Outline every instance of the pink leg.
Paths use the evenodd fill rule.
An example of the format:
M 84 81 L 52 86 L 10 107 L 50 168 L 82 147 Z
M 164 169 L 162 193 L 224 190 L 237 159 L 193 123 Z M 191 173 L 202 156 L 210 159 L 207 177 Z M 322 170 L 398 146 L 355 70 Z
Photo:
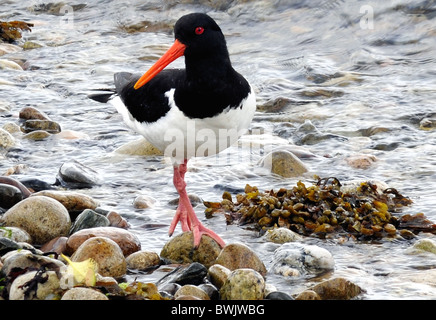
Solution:
M 189 199 L 188 195 L 186 191 L 186 183 L 184 180 L 184 174 L 186 173 L 187 165 L 187 160 L 185 160 L 184 164 L 180 165 L 178 169 L 175 166 L 174 173 L 174 185 L 180 196 L 179 201 L 179 207 L 180 211 L 185 211 L 186 213 L 179 212 L 179 217 L 175 224 L 180 220 L 182 223 L 182 230 L 183 228 L 183 220 L 187 215 L 187 220 L 186 224 L 193 233 L 194 239 L 194 247 L 198 247 L 202 235 L 205 234 L 209 236 L 215 240 L 223 248 L 225 245 L 224 241 L 213 231 L 203 226 L 196 215 L 194 210 Z M 170 227 L 170 231 L 173 226 L 175 217 Z M 177 217 L 177 211 L 176 214 Z
M 169 229 L 169 236 L 173 236 L 172 235 L 179 221 L 181 222 L 182 231 L 184 232 L 189 231 L 191 230 L 190 221 L 188 220 L 187 211 L 182 203 L 179 199 L 179 203 L 176 212 Z M 183 164 L 178 167 L 174 167 L 174 184 L 176 183 L 175 178 L 180 177 L 183 181 L 187 168 L 186 164 Z

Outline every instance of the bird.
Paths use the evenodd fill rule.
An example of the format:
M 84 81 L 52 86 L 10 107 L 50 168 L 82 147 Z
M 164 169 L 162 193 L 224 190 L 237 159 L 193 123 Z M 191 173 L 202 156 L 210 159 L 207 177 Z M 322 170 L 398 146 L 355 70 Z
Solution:
M 224 34 L 213 18 L 206 14 L 193 12 L 180 17 L 174 25 L 174 41 L 170 48 L 142 75 L 120 72 L 114 74 L 115 89 L 108 89 L 103 93 L 90 95 L 90 98 L 100 102 L 110 102 L 122 116 L 124 123 L 173 160 L 173 184 L 179 195 L 178 206 L 168 232 L 171 237 L 180 221 L 182 232 L 192 231 L 194 249 L 199 246 L 202 235 L 208 236 L 215 240 L 221 248 L 225 246 L 225 241 L 216 233 L 203 225 L 196 215 L 187 193 L 185 177 L 188 162 L 191 158 L 215 155 L 232 145 L 248 130 L 256 110 L 256 101 L 254 89 L 246 79 L 233 68 L 230 58 Z M 172 61 L 184 56 L 185 68 L 166 68 Z

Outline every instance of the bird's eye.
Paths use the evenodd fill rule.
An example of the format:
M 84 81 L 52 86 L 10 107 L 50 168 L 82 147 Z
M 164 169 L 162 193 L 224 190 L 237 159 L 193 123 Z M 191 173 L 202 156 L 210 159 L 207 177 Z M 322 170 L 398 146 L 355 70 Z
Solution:
M 199 35 L 203 34 L 204 30 L 204 28 L 202 27 L 196 27 L 195 30 L 195 34 Z

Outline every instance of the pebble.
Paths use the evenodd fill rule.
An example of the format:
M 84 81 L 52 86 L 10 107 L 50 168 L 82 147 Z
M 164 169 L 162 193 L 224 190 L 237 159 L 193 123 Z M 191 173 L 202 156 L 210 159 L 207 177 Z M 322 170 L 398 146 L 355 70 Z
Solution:
M 146 270 L 151 267 L 158 266 L 160 263 L 160 258 L 158 254 L 154 252 L 148 251 L 138 251 L 129 255 L 126 259 L 127 264 L 127 268 L 131 269 L 140 270 Z
M 61 300 L 109 300 L 107 296 L 99 291 L 90 288 L 80 287 L 74 287 L 65 292 L 62 297 Z
M 59 287 L 59 280 L 57 276 L 55 271 L 47 271 L 43 272 L 35 271 L 30 271 L 16 278 L 12 283 L 9 293 L 9 300 L 43 300 L 52 295 Z
M 119 214 L 113 211 L 110 211 L 106 216 L 108 219 L 110 223 L 110 226 L 115 227 L 122 228 L 126 229 L 130 227 L 130 225 L 127 221 L 126 219 L 125 219 Z
M 31 243 L 31 238 L 29 234 L 25 231 L 19 228 L 15 227 L 1 227 L 0 230 L 0 237 L 5 237 L 13 241 L 18 242 L 24 242 Z
M 0 69 L 6 69 L 21 70 L 22 72 L 23 68 L 20 65 L 13 61 L 5 59 L 0 59 Z
M 16 45 L 3 42 L 1 43 L 0 44 L 0 56 L 10 53 L 13 53 L 21 51 L 22 49 L 21 47 Z
M 171 272 L 164 276 L 163 278 L 159 279 L 157 283 L 160 287 L 167 283 L 175 283 L 179 285 L 183 285 L 187 284 L 198 285 L 203 283 L 205 278 L 207 274 L 207 268 L 203 265 L 197 262 L 194 262 L 190 264 L 185 264 L 178 267 Z
M 89 188 L 101 184 L 101 180 L 98 173 L 94 170 L 74 160 L 63 163 L 60 168 L 56 177 L 57 184 L 59 184 L 64 187 L 71 188 Z
M 221 300 L 260 300 L 264 298 L 265 284 L 263 276 L 255 270 L 242 268 L 232 271 L 224 284 L 220 290 Z
M 36 108 L 32 107 L 25 107 L 21 109 L 19 113 L 19 118 L 23 120 L 50 120 L 49 116 Z
M 80 245 L 88 239 L 94 237 L 105 237 L 110 239 L 116 242 L 121 249 L 125 257 L 141 249 L 141 245 L 139 240 L 137 236 L 123 228 L 110 227 L 97 227 L 88 229 L 84 229 L 80 230 L 73 234 L 68 238 L 67 245 L 67 252 L 70 256 L 78 249 Z
M 9 209 L 10 208 L 22 200 L 23 200 L 23 195 L 21 191 L 16 187 L 12 185 L 0 183 L 0 207 L 5 209 Z
M 193 285 L 188 284 L 183 286 L 179 289 L 177 291 L 174 295 L 174 299 L 177 300 L 179 297 L 184 296 L 193 296 L 200 299 L 201 300 L 210 300 L 210 298 L 208 294 L 202 289 L 194 285 Z
M 3 129 L 13 135 L 17 133 L 21 133 L 22 132 L 21 129 L 16 123 L 12 122 L 7 122 L 2 126 L 2 130 Z
M 270 300 L 294 300 L 293 297 L 288 294 L 284 292 L 278 291 L 273 291 L 275 292 L 271 292 L 265 296 L 265 299 Z
M 71 226 L 71 221 L 67 209 L 58 201 L 48 197 L 42 196 L 34 196 L 23 200 L 12 207 L 3 215 L 2 219 L 6 226 L 13 226 L 18 227 L 26 231 L 31 237 L 34 244 L 43 244 L 58 236 L 66 236 Z
M 208 270 L 207 278 L 208 278 L 210 282 L 218 288 L 221 288 L 226 281 L 228 277 L 231 273 L 231 270 L 219 264 L 213 264 Z
M 20 190 L 23 196 L 23 198 L 26 198 L 31 195 L 31 193 L 27 187 L 24 184 L 17 180 L 13 178 L 5 176 L 0 176 L 0 183 L 4 184 L 8 184 L 14 186 Z
M 44 252 L 44 253 L 49 252 L 55 252 L 58 254 L 65 253 L 66 251 L 66 243 L 68 239 L 67 237 L 61 236 L 62 237 L 57 237 L 48 242 L 41 246 L 40 250 Z
M 355 297 L 364 291 L 357 285 L 346 279 L 342 278 L 336 278 L 324 281 L 309 289 L 317 293 L 321 300 L 348 300 Z
M 45 190 L 34 193 L 32 196 L 44 196 L 52 198 L 58 201 L 70 212 L 78 212 L 82 211 L 86 209 L 90 209 L 95 210 L 99 205 L 98 201 L 87 195 L 80 193 L 72 191 L 47 190 L 46 190 Z
M 144 138 L 140 138 L 139 140 L 129 142 L 123 145 L 114 151 L 117 154 L 129 155 L 146 156 L 163 155 L 163 152 L 158 149 L 155 147 Z
M 374 155 L 362 154 L 357 154 L 359 155 L 354 155 L 350 156 L 345 159 L 348 165 L 356 169 L 368 169 L 373 166 L 374 163 L 378 160 Z
M 315 291 L 311 290 L 306 290 L 300 293 L 296 296 L 295 300 L 321 300 L 321 298 Z
M 90 209 L 85 209 L 83 212 L 78 215 L 73 224 L 70 230 L 70 235 L 73 234 L 78 231 L 83 229 L 87 229 L 97 227 L 105 227 L 110 225 L 110 221 L 105 216 L 94 211 Z
M 108 238 L 99 236 L 90 238 L 83 242 L 77 249 L 71 257 L 71 261 L 78 262 L 91 258 L 98 264 L 98 273 L 103 276 L 118 278 L 124 276 L 127 270 L 127 266 L 125 258 L 121 249 L 116 242 Z
M 8 149 L 14 146 L 15 144 L 15 139 L 9 132 L 4 129 L 0 128 L 0 148 Z
M 414 243 L 412 249 L 416 251 L 425 252 L 429 252 L 435 254 L 436 254 L 436 241 L 432 239 L 427 239 L 423 238 L 425 239 L 420 239 Z
M 52 136 L 51 135 L 49 132 L 42 130 L 37 130 L 33 131 L 24 135 L 23 138 L 24 139 L 39 141 L 44 140 Z
M 289 242 L 282 245 L 274 251 L 274 254 L 271 269 L 272 273 L 280 274 L 284 276 L 300 276 L 309 273 L 318 273 L 333 269 L 335 264 L 333 257 L 329 251 L 318 246 L 291 242 Z
M 214 264 L 219 264 L 227 268 L 232 271 L 238 269 L 245 268 L 249 268 L 254 270 L 258 272 L 263 276 L 265 276 L 267 272 L 266 268 L 264 264 L 257 255 L 254 251 L 247 246 L 241 243 L 232 243 L 234 244 L 229 244 L 224 247 L 217 258 Z
M 201 238 L 198 248 L 194 249 L 193 244 L 193 236 L 191 231 L 187 232 L 184 232 L 172 238 L 165 244 L 160 253 L 160 257 L 167 259 L 173 263 L 187 263 L 198 262 L 207 267 L 212 265 L 221 251 L 221 249 L 218 243 L 210 237 L 203 235 Z
M 266 241 L 281 244 L 288 242 L 296 242 L 300 241 L 304 238 L 297 233 L 287 228 L 281 227 L 280 228 L 276 228 L 268 230 L 264 236 Z
M 307 166 L 296 156 L 291 152 L 284 150 L 277 150 L 273 151 L 265 156 L 260 160 L 260 166 L 268 169 L 273 173 L 285 178 L 291 178 L 300 176 L 309 171 L 308 170 Z
M 152 207 L 153 207 L 157 200 L 149 196 L 144 195 L 140 195 L 135 198 L 133 202 L 133 207 L 137 209 L 146 209 Z
M 32 120 L 26 120 L 22 126 L 23 132 L 28 133 L 36 131 L 44 131 L 49 133 L 52 134 L 60 133 L 62 131 L 60 126 L 57 122 L 49 120 L 30 119 Z

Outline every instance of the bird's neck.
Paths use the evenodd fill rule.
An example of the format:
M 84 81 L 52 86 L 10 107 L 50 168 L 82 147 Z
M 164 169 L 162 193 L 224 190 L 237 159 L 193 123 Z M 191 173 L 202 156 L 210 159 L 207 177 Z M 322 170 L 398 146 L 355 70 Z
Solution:
M 191 82 L 198 82 L 204 84 L 208 81 L 216 82 L 217 81 L 226 81 L 230 74 L 232 74 L 233 69 L 228 54 L 218 54 L 216 55 L 209 55 L 206 57 L 196 56 L 198 57 L 185 57 L 186 73 L 187 80 Z

